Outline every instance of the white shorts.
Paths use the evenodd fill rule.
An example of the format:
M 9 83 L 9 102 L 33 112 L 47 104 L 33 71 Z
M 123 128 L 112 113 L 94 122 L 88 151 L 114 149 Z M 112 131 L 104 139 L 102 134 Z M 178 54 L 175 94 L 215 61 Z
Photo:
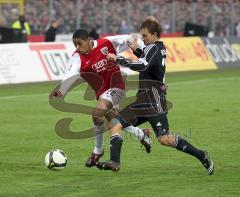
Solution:
M 113 104 L 113 108 L 115 108 L 119 109 L 119 104 L 120 100 L 124 97 L 125 93 L 125 90 L 117 88 L 113 88 L 109 89 L 99 96 L 100 99 L 105 99 L 109 101 Z

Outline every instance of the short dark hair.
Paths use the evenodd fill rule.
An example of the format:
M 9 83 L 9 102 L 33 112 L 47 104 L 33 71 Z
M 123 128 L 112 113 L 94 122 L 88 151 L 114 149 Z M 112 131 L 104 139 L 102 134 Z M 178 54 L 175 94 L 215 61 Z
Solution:
M 87 31 L 83 29 L 80 29 L 76 30 L 73 34 L 72 40 L 73 39 L 78 39 L 87 40 L 89 38 L 89 34 L 88 31 Z
M 157 36 L 160 38 L 162 30 L 160 22 L 155 18 L 151 16 L 149 17 L 146 18 L 146 19 L 141 25 L 140 29 L 144 29 L 145 28 L 152 34 L 157 33 Z

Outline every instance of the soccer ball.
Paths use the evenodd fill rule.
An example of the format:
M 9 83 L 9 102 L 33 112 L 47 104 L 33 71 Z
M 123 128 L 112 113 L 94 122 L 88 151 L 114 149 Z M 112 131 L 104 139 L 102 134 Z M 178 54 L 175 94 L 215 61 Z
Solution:
M 53 149 L 55 150 L 52 150 L 46 154 L 45 159 L 45 164 L 49 169 L 54 170 L 59 170 L 64 169 L 64 168 L 66 165 L 68 160 L 66 155 L 62 150 L 58 149 Z

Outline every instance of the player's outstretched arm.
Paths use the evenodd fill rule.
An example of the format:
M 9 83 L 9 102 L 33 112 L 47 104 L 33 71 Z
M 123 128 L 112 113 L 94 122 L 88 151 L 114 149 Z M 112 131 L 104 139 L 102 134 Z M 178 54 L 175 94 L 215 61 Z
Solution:
M 157 46 L 153 44 L 148 46 L 144 49 L 144 56 L 140 58 L 136 61 L 133 61 L 122 56 L 117 55 L 117 56 L 113 54 L 109 54 L 107 57 L 107 59 L 114 61 L 115 61 L 122 66 L 127 67 L 135 71 L 142 71 L 146 69 L 150 66 L 153 65 L 154 61 L 158 58 L 162 58 L 157 55 L 159 55 Z
M 64 97 L 73 87 L 77 82 L 80 83 L 85 81 L 80 77 L 80 69 L 81 63 L 79 55 L 75 54 L 77 55 L 73 55 L 69 61 L 68 69 L 67 70 L 62 80 L 60 85 L 53 90 L 50 94 L 50 98 L 57 98 Z
M 125 50 L 129 47 L 134 51 L 138 48 L 142 48 L 144 45 L 142 40 L 138 38 L 137 34 L 130 35 L 124 34 L 126 35 L 106 36 L 108 37 L 104 37 L 109 40 L 113 45 L 115 49 L 116 53 L 120 53 Z

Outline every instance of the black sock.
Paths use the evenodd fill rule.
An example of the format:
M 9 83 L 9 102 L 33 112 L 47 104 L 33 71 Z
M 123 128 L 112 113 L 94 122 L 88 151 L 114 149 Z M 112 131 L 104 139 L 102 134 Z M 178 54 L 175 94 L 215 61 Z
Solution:
M 115 135 L 111 137 L 110 140 L 110 159 L 113 161 L 120 163 L 120 156 L 122 144 L 123 140 L 121 136 L 119 135 Z
M 197 158 L 201 161 L 203 161 L 205 155 L 203 151 L 196 148 L 192 145 L 189 143 L 184 139 L 179 136 L 176 136 L 176 142 L 177 144 L 176 149 L 178 149 L 178 150 L 189 154 L 196 157 Z

